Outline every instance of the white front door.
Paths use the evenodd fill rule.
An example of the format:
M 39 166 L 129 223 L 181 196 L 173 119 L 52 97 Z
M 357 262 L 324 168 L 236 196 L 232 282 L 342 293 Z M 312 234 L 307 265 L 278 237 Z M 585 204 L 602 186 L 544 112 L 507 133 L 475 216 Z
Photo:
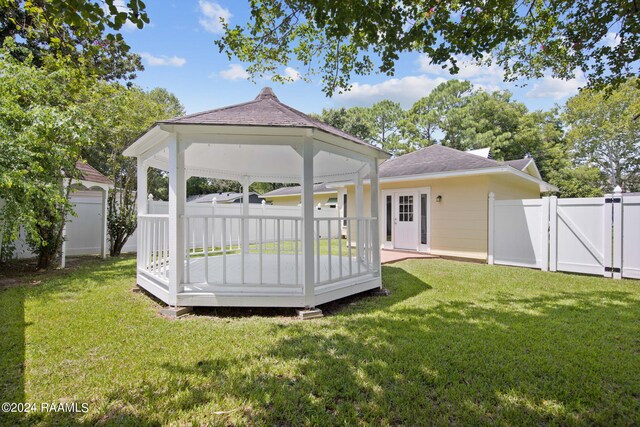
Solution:
M 394 248 L 399 249 L 418 250 L 418 236 L 419 238 L 418 227 L 419 215 L 417 194 L 413 192 L 395 192 L 394 229 Z

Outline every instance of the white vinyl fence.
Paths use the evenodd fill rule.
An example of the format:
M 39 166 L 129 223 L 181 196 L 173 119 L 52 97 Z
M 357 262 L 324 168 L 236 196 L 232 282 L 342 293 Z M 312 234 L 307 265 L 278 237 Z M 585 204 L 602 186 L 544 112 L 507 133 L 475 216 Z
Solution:
M 495 200 L 492 193 L 489 198 L 489 224 L 488 263 L 536 268 L 543 270 L 572 272 L 618 278 L 640 278 L 640 196 L 625 196 L 618 192 L 612 195 L 598 198 L 577 198 L 559 199 L 554 197 L 526 200 Z
M 622 221 L 624 233 L 622 240 L 622 258 L 621 275 L 624 277 L 640 279 L 640 195 L 633 197 L 622 197 Z
M 99 254 L 101 250 L 103 217 L 101 192 L 83 192 L 82 195 L 71 195 L 76 216 L 70 216 L 66 228 L 66 254 L 71 256 Z M 214 214 L 224 216 L 242 216 L 242 204 L 218 204 L 186 203 L 185 214 L 189 216 L 206 216 Z M 278 206 L 249 204 L 249 214 L 253 216 L 286 217 L 301 217 L 301 208 L 297 206 Z M 293 240 L 294 228 L 289 224 L 281 224 L 280 231 L 276 221 L 266 221 L 262 231 L 263 242 L 272 242 L 276 240 L 276 236 L 279 230 L 281 239 Z M 227 221 L 224 239 L 228 246 L 240 246 L 240 236 L 239 221 Z M 198 241 L 204 233 L 204 222 L 194 220 L 190 222 L 189 236 L 187 244 L 192 248 L 201 246 L 202 242 Z M 34 257 L 26 241 L 23 231 L 14 243 L 14 258 L 21 259 Z M 332 237 L 336 238 L 340 237 L 339 220 L 321 224 L 322 238 Z M 149 214 L 164 215 L 168 214 L 168 202 L 160 201 L 149 201 Z M 315 217 L 323 219 L 339 218 L 338 209 L 324 207 L 315 211 Z M 126 242 L 122 252 L 136 252 L 138 232 L 137 230 Z M 248 232 L 248 236 L 254 236 L 249 243 L 254 244 L 258 231 L 254 222 Z M 222 239 L 222 219 L 216 219 L 210 226 L 218 225 L 217 229 L 221 232 L 217 239 Z
M 66 227 L 65 253 L 71 256 L 100 254 L 103 236 L 103 217 L 102 192 L 96 191 L 85 191 L 79 194 L 72 194 L 70 199 L 74 206 L 75 216 L 69 216 Z M 31 258 L 35 256 L 27 243 L 24 231 L 20 230 L 19 238 L 13 243 L 14 248 L 13 257 L 17 259 Z M 136 252 L 136 239 L 134 234 L 126 243 L 123 252 Z

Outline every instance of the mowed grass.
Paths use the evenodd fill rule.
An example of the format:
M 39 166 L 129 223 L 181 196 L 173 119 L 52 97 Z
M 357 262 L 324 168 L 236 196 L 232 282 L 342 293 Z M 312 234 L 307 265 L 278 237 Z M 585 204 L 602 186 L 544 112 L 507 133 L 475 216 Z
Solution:
M 383 267 L 383 281 L 392 294 L 386 297 L 362 296 L 324 309 L 329 313 L 324 319 L 300 322 L 287 310 L 210 310 L 172 322 L 157 315 L 158 305 L 144 294 L 130 292 L 134 284 L 134 259 L 91 261 L 65 277 L 53 277 L 36 286 L 23 286 L 0 291 L 0 375 L 2 401 L 89 403 L 89 413 L 60 413 L 0 414 L 2 424 L 225 425 L 359 425 L 487 424 L 640 425 L 640 283 L 442 260 L 413 260 Z

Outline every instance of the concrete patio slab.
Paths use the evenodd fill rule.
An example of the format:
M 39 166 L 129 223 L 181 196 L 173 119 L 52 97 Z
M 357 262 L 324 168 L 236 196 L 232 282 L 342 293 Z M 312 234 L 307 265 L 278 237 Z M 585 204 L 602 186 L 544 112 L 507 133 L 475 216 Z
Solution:
M 413 251 L 389 250 L 381 249 L 381 264 L 389 264 L 397 262 L 408 259 L 420 259 L 437 258 L 437 256 L 432 255 Z

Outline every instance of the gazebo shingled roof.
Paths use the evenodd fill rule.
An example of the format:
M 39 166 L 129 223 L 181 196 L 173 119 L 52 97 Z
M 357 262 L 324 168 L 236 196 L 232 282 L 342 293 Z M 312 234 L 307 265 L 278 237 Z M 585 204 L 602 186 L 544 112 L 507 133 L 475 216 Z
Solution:
M 313 118 L 281 102 L 269 87 L 264 87 L 254 100 L 247 102 L 179 117 L 158 122 L 169 124 L 194 124 L 253 126 L 291 127 L 306 128 L 315 128 L 345 139 L 364 145 L 372 146 L 363 140 L 334 127 Z

